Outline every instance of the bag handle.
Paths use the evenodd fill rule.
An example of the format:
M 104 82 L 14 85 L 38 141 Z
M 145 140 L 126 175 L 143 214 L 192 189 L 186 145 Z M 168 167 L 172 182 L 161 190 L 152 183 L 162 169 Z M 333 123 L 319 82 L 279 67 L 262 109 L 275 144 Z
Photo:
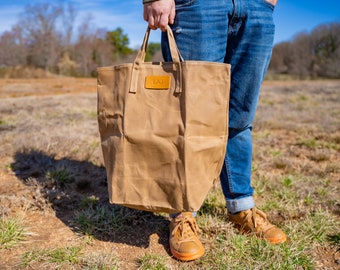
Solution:
M 145 62 L 145 58 L 147 49 L 148 41 L 150 34 L 150 27 L 147 27 L 146 33 L 145 33 L 142 45 L 137 55 L 133 64 L 132 72 L 131 81 L 129 92 L 132 93 L 136 93 L 138 82 L 138 71 L 140 66 Z M 182 75 L 180 62 L 184 61 L 179 51 L 170 26 L 167 26 L 167 33 L 170 50 L 172 61 L 176 64 L 178 75 L 176 81 L 176 85 L 175 92 L 180 94 L 181 90 Z
M 170 48 L 171 58 L 172 56 L 172 61 L 176 63 L 182 62 L 184 61 L 178 49 L 172 30 L 168 24 L 167 26 L 167 34 Z M 150 30 L 151 30 L 148 26 L 143 40 L 143 43 L 140 49 L 134 62 L 143 63 L 145 59 L 147 49 L 148 41 L 150 34 Z

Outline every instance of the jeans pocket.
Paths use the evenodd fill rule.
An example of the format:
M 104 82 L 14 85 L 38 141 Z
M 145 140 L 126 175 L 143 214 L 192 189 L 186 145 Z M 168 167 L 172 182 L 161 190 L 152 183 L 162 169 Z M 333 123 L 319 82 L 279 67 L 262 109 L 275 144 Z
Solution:
M 175 0 L 176 8 L 178 8 L 192 5 L 193 4 L 197 1 L 195 0 Z

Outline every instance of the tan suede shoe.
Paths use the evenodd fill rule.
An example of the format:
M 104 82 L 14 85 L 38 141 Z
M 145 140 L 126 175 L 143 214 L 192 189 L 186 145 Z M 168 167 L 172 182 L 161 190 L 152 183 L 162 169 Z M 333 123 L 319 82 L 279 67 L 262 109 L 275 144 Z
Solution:
M 266 215 L 261 211 L 255 208 L 251 208 L 253 209 L 246 210 L 236 214 L 228 214 L 229 218 L 240 231 L 246 233 L 254 233 L 258 237 L 264 239 L 268 241 L 272 244 L 277 244 L 282 243 L 286 241 L 286 236 L 284 232 L 280 229 L 268 221 Z
M 199 238 L 199 229 L 196 223 L 196 220 L 193 216 L 191 212 L 183 212 L 178 216 L 172 219 L 170 225 L 170 234 L 169 238 L 170 248 L 171 252 L 176 259 L 183 261 L 189 261 L 197 259 L 203 256 L 204 252 L 204 248 Z

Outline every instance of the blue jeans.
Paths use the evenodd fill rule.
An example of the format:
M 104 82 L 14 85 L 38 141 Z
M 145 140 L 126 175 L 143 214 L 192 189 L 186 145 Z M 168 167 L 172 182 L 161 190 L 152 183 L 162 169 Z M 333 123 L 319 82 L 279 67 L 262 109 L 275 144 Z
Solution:
M 223 62 L 231 64 L 231 88 L 229 110 L 229 133 L 228 142 L 224 165 L 220 175 L 222 189 L 226 199 L 227 208 L 230 213 L 234 213 L 254 207 L 253 190 L 251 183 L 252 153 L 252 126 L 258 102 L 260 87 L 268 66 L 271 55 L 275 28 L 273 20 L 273 14 L 274 6 L 264 0 L 176 0 L 176 14 L 175 23 L 171 25 L 177 44 L 182 55 L 185 60 L 196 60 L 218 62 Z M 162 44 L 163 56 L 166 61 L 171 61 L 166 34 L 162 33 Z

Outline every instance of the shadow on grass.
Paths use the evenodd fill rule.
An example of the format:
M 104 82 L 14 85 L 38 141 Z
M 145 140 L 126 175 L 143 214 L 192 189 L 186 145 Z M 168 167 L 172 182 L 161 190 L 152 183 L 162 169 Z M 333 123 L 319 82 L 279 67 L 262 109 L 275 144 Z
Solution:
M 108 197 L 105 167 L 97 166 L 87 161 L 79 161 L 66 158 L 58 159 L 41 151 L 32 150 L 31 149 L 15 153 L 15 160 L 11 165 L 12 169 L 18 178 L 22 180 L 26 185 L 38 188 L 43 196 L 44 203 L 35 201 L 37 207 L 42 210 L 51 206 L 60 220 L 74 231 L 81 234 L 90 236 L 103 241 L 108 241 L 146 248 L 149 246 L 149 239 L 151 235 L 156 233 L 159 238 L 159 243 L 163 245 L 168 252 L 168 220 L 162 216 L 147 212 L 130 209 L 120 206 L 109 204 Z

